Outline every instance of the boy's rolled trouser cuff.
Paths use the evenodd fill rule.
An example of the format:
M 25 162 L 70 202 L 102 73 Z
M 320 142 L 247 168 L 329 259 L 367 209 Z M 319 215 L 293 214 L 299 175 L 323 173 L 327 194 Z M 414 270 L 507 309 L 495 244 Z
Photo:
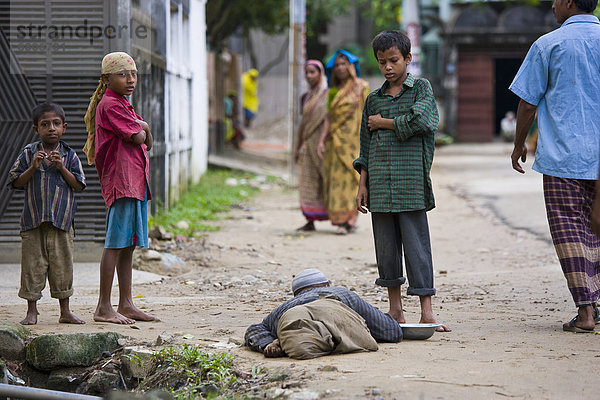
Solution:
M 18 293 L 18 297 L 19 297 L 28 301 L 36 301 L 40 300 L 42 296 L 41 292 L 34 293 L 32 292 L 28 292 L 21 289 Z
M 73 289 L 68 290 L 56 291 L 52 290 L 52 288 L 50 288 L 50 296 L 53 298 L 61 300 L 61 299 L 65 299 L 70 298 L 73 294 Z
M 397 279 L 384 279 L 380 278 L 376 279 L 375 284 L 376 284 L 383 287 L 396 287 L 400 286 L 405 283 L 406 279 L 405 277 L 401 277 Z
M 432 288 L 416 288 L 409 286 L 407 290 L 407 295 L 424 296 L 432 296 L 436 294 L 436 290 Z

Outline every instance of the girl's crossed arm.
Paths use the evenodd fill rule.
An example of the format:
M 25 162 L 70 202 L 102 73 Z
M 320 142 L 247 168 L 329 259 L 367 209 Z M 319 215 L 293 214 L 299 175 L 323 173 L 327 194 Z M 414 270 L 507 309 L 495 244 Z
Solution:
M 136 144 L 142 144 L 142 143 L 146 144 L 147 150 L 151 149 L 153 142 L 153 138 L 149 126 L 145 121 L 141 120 L 136 120 L 140 125 L 143 129 L 139 133 L 132 135 L 131 140 Z

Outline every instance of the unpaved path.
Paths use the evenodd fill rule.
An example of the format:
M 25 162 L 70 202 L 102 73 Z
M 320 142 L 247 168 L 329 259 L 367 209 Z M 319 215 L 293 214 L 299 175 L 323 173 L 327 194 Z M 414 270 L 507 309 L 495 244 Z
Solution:
M 434 308 L 440 319 L 453 328 L 452 333 L 436 334 L 429 340 L 382 344 L 377 352 L 326 357 L 307 361 L 268 359 L 239 345 L 230 349 L 242 370 L 250 371 L 254 365 L 270 371 L 285 370 L 291 376 L 284 384 L 305 397 L 314 392 L 325 398 L 340 399 L 364 398 L 403 399 L 551 399 L 600 398 L 598 386 L 598 367 L 600 363 L 600 335 L 563 333 L 560 325 L 573 316 L 574 309 L 551 244 L 536 232 L 517 228 L 464 189 L 466 181 L 486 173 L 485 166 L 469 166 L 469 175 L 459 173 L 465 154 L 443 149 L 436 154 L 433 175 L 437 208 L 429 214 L 438 294 L 434 299 Z M 297 207 L 297 191 L 274 186 L 248 203 L 252 209 L 234 209 L 227 220 L 220 221 L 221 231 L 208 234 L 205 243 L 196 240 L 178 253 L 196 257 L 189 272 L 160 282 L 134 286 L 134 295 L 143 295 L 135 301 L 161 318 L 161 322 L 136 324 L 139 329 L 94 323 L 90 320 L 98 290 L 94 286 L 77 287 L 72 308 L 89 322 L 84 327 L 57 325 L 57 304 L 46 298 L 40 304 L 40 323 L 31 329 L 37 334 L 49 332 L 117 331 L 140 341 L 152 342 L 164 331 L 178 335 L 191 334 L 193 338 L 179 340 L 222 349 L 240 342 L 248 325 L 259 321 L 273 308 L 290 297 L 290 280 L 295 272 L 308 267 L 318 267 L 337 285 L 352 289 L 383 311 L 387 311 L 386 292 L 374 284 L 376 273 L 372 238 L 369 218 L 361 216 L 357 233 L 338 237 L 328 223 L 317 223 L 317 232 L 300 235 L 293 230 L 304 222 Z M 25 305 L 16 296 L 0 308 L 0 318 L 17 321 L 24 315 Z M 412 297 L 405 300 L 408 322 L 418 322 L 418 301 Z M 521 213 L 535 201 L 527 201 L 513 205 Z

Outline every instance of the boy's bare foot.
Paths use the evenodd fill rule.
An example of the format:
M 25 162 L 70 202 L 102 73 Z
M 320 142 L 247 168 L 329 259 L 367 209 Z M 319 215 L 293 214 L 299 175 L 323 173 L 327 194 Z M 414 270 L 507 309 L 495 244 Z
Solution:
M 59 323 L 81 324 L 85 324 L 85 321 L 81 319 L 69 311 L 70 312 L 61 313 L 60 317 L 59 318 Z
M 126 317 L 133 319 L 133 320 L 150 322 L 151 321 L 160 321 L 160 319 L 154 316 L 150 315 L 146 313 L 134 306 L 132 307 L 120 307 L 117 309 L 118 313 L 119 313 Z
M 406 323 L 406 321 L 403 312 L 398 313 L 391 310 L 387 313 L 399 323 Z
M 98 310 L 98 308 L 94 314 L 94 321 L 99 322 L 104 322 L 118 324 L 123 324 L 130 325 L 135 323 L 135 320 L 128 318 L 117 312 L 112 309 L 110 311 Z
M 438 324 L 440 323 L 437 319 L 433 318 L 426 318 L 422 317 L 420 321 L 420 323 L 433 323 Z M 436 327 L 436 332 L 451 332 L 452 330 L 448 327 L 442 323 L 441 326 Z
M 20 324 L 25 325 L 33 325 L 37 324 L 37 313 L 33 314 L 28 313 L 25 318 L 21 321 L 20 320 Z
M 20 323 L 23 325 L 33 325 L 37 324 L 37 317 L 38 313 L 37 306 L 37 299 L 36 301 L 28 300 L 27 305 L 27 311 L 26 316 Z

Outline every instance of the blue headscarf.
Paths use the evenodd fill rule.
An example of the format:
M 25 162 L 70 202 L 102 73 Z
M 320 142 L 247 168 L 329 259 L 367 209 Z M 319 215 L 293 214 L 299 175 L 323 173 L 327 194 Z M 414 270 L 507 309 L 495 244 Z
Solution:
M 331 77 L 332 71 L 334 67 L 336 57 L 340 54 L 344 55 L 348 60 L 350 64 L 354 64 L 356 72 L 356 77 L 360 77 L 359 61 L 358 57 L 347 51 L 342 49 L 338 49 L 325 65 L 325 67 L 328 83 L 330 86 L 331 82 Z

